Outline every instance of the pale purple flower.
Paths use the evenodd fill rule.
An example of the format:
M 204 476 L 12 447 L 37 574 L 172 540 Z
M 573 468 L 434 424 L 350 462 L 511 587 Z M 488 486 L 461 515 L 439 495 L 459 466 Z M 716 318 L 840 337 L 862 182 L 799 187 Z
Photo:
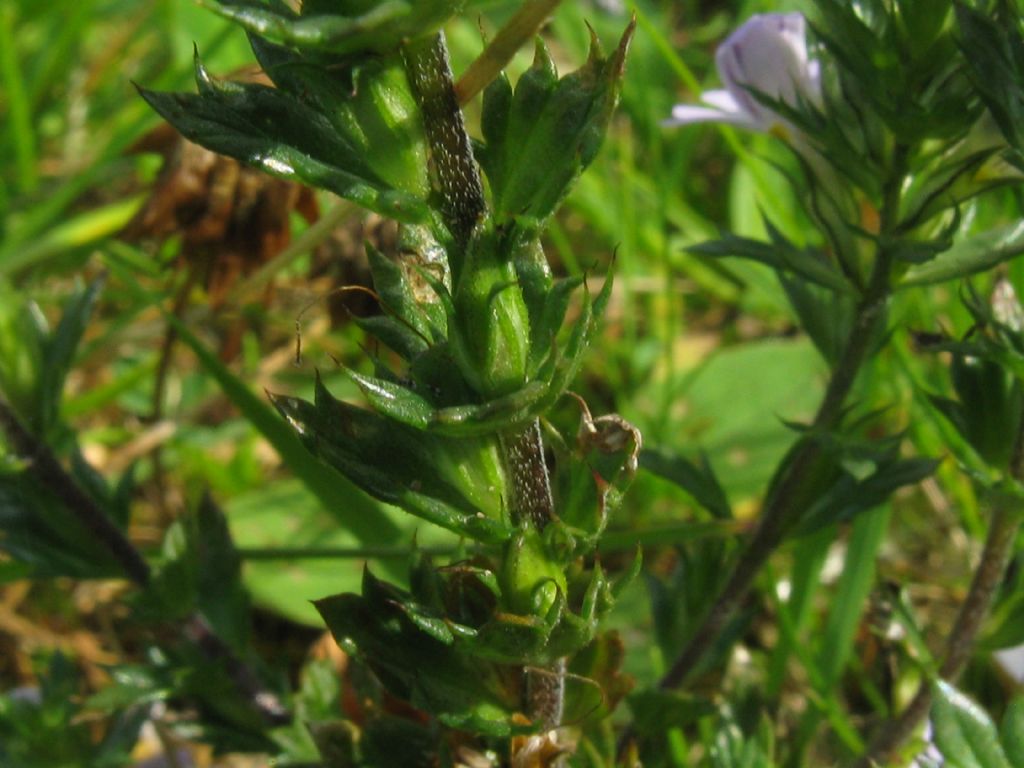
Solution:
M 722 122 L 765 132 L 778 132 L 788 137 L 794 130 L 788 121 L 758 101 L 755 92 L 796 107 L 802 101 L 817 105 L 821 104 L 820 65 L 808 56 L 805 18 L 799 13 L 755 15 L 730 35 L 719 47 L 716 53 L 716 65 L 724 89 L 706 91 L 701 98 L 707 106 L 676 105 L 666 125 L 683 125 L 700 122 Z

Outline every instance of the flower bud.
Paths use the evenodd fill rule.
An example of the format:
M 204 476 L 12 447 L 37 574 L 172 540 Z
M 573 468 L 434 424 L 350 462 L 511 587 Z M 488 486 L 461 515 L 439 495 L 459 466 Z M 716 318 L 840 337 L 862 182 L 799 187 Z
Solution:
M 530 333 L 529 316 L 514 264 L 500 253 L 493 235 L 484 234 L 471 245 L 455 297 L 455 318 L 457 325 L 451 336 L 453 353 L 463 376 L 477 392 L 488 399 L 512 393 L 526 382 Z
M 504 557 L 501 575 L 503 596 L 509 608 L 517 614 L 544 616 L 560 594 L 567 594 L 566 580 L 562 567 L 551 558 L 547 552 L 541 532 L 531 527 L 523 528 L 509 543 Z

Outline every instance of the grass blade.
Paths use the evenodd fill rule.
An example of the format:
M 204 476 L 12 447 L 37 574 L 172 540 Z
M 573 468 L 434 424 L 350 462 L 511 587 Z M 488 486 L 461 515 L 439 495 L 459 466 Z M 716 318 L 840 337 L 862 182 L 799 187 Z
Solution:
M 334 469 L 322 463 L 306 450 L 298 437 L 270 406 L 258 397 L 238 378 L 225 367 L 179 319 L 167 315 L 169 322 L 175 327 L 181 338 L 194 352 L 205 370 L 216 379 L 227 396 L 243 415 L 273 446 L 287 466 L 320 501 L 328 512 L 349 529 L 356 538 L 367 545 L 381 545 L 395 542 L 400 530 L 383 512 L 377 504 L 369 499 L 346 478 Z

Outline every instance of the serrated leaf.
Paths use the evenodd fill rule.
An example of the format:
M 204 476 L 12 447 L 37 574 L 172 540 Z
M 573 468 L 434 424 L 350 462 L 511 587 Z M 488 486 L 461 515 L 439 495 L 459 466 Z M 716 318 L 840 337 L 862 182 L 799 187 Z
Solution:
M 366 162 L 365 154 L 345 139 L 326 117 L 291 94 L 264 85 L 216 82 L 202 67 L 197 58 L 196 71 L 200 94 L 162 93 L 139 89 L 144 99 L 187 138 L 211 150 L 254 166 L 274 176 L 297 181 L 333 192 L 366 208 L 408 223 L 431 221 L 430 210 L 423 199 L 392 187 L 380 178 Z
M 338 401 L 318 381 L 315 405 L 293 398 L 273 396 L 273 403 L 303 439 L 310 450 L 372 496 L 396 505 L 431 522 L 475 539 L 492 542 L 502 541 L 512 533 L 503 519 L 499 488 L 503 488 L 504 479 L 496 474 L 493 438 L 451 439 L 417 430 L 373 412 Z
M 250 43 L 260 65 L 279 89 L 296 97 L 326 119 L 345 143 L 358 153 L 375 175 L 392 187 L 424 200 L 430 194 L 426 142 L 420 112 L 409 86 L 400 55 L 376 57 L 346 66 L 314 56 L 307 56 L 273 44 L 256 35 L 250 35 Z
M 513 92 L 503 76 L 497 79 L 485 90 L 482 123 L 485 145 L 480 152 L 480 161 L 491 185 L 494 213 L 500 223 L 521 216 L 541 223 L 553 213 L 581 172 L 594 158 L 602 142 L 620 91 L 626 55 L 634 31 L 631 23 L 611 56 L 605 58 L 595 37 L 588 62 L 575 73 L 559 78 L 546 47 L 538 39 L 533 66 L 522 75 Z
M 947 250 L 926 263 L 912 267 L 898 284 L 898 288 L 926 285 L 964 278 L 990 269 L 1024 253 L 1024 223 L 1017 222 L 960 240 Z
M 363 658 L 392 693 L 431 713 L 450 725 L 496 736 L 506 736 L 511 730 L 510 717 L 517 703 L 506 691 L 490 665 L 484 662 L 475 662 L 449 645 L 439 642 L 416 626 L 394 602 L 394 596 L 384 599 L 374 599 L 372 588 L 364 596 L 340 595 L 317 601 L 316 605 L 329 629 L 339 642 L 354 643 Z
M 1012 768 L 1000 744 L 996 728 L 988 714 L 976 703 L 948 683 L 939 680 L 933 688 L 935 698 L 931 713 L 935 743 L 951 768 Z
M 375 411 L 399 423 L 422 430 L 427 428 L 433 421 L 436 411 L 432 404 L 405 386 L 384 379 L 362 375 L 352 370 L 346 370 L 349 377 L 356 383 Z
M 458 11 L 465 0 L 382 0 L 373 4 L 359 3 L 353 11 L 346 13 L 340 3 L 306 2 L 300 15 L 281 3 L 271 6 L 237 0 L 203 0 L 205 4 L 222 16 L 236 22 L 248 31 L 294 48 L 344 55 L 362 52 L 390 52 L 412 39 L 433 34 L 447 18 Z
M 798 276 L 820 286 L 841 293 L 849 292 L 850 288 L 843 276 L 830 265 L 823 253 L 809 248 L 799 249 L 787 242 L 769 243 L 731 234 L 727 234 L 717 240 L 702 243 L 688 247 L 688 251 L 695 254 L 717 258 L 728 257 L 744 258 L 767 265 L 780 272 Z

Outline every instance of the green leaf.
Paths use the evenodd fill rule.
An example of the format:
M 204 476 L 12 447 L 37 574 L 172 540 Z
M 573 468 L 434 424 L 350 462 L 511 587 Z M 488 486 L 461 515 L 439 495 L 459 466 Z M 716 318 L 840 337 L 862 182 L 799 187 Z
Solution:
M 884 453 L 873 457 L 850 457 L 855 465 L 870 470 L 863 478 L 850 470 L 850 463 L 842 467 L 826 488 L 820 489 L 794 531 L 795 536 L 806 535 L 834 523 L 847 521 L 866 511 L 885 503 L 898 488 L 917 483 L 933 474 L 942 459 L 920 458 L 900 459 L 897 454 L 888 455 Z
M 50 334 L 46 320 L 39 308 L 23 294 L 5 282 L 0 283 L 0 390 L 10 405 L 33 431 L 38 431 L 43 421 L 39 404 L 40 380 L 42 379 L 46 345 Z
M 1009 705 L 1003 717 L 1000 730 L 1002 744 L 1011 765 L 1018 766 L 1024 766 L 1024 697 L 1017 696 Z
M 997 3 L 994 11 L 973 8 L 967 3 L 959 2 L 955 4 L 956 17 L 960 32 L 959 42 L 964 54 L 971 80 L 1008 141 L 1019 150 L 1022 146 L 1021 127 L 1024 123 L 1024 37 L 1021 33 L 1018 7 L 1013 3 Z
M 727 497 L 706 456 L 702 455 L 699 466 L 682 457 L 657 449 L 649 448 L 643 450 L 640 455 L 640 467 L 680 487 L 692 496 L 696 501 L 716 518 L 726 520 L 732 518 L 732 511 Z
M 196 73 L 200 94 L 162 93 L 139 89 L 144 99 L 187 138 L 209 149 L 254 166 L 272 175 L 331 191 L 364 207 L 403 222 L 413 223 L 431 220 L 430 210 L 423 199 L 392 187 L 368 165 L 365 151 L 356 146 L 335 128 L 327 117 L 294 95 L 267 86 L 214 81 L 196 57 Z
M 375 52 L 390 52 L 412 39 L 434 34 L 447 19 L 461 8 L 465 0 L 383 0 L 373 3 L 349 3 L 347 9 L 337 2 L 306 2 L 298 15 L 282 3 L 274 2 L 271 7 L 244 0 L 204 0 L 205 4 L 222 16 L 238 23 L 248 31 L 294 48 L 342 55 Z
M 846 550 L 843 570 L 833 598 L 822 638 L 817 666 L 821 676 L 821 695 L 832 696 L 853 648 L 864 604 L 874 584 L 876 559 L 886 534 L 892 510 L 886 505 L 859 516 L 854 523 Z
M 338 471 L 319 462 L 305 447 L 289 426 L 276 415 L 272 409 L 253 394 L 244 383 L 230 372 L 196 337 L 187 326 L 175 317 L 168 315 L 168 320 L 175 327 L 183 341 L 194 351 L 204 369 L 217 380 L 226 395 L 242 413 L 253 427 L 268 440 L 291 470 L 321 502 L 332 515 L 361 541 L 368 544 L 387 544 L 397 539 L 399 530 L 377 505 L 371 502 L 362 494 Z
M 426 429 L 433 421 L 436 411 L 430 403 L 407 387 L 384 379 L 362 375 L 352 370 L 346 370 L 347 373 L 359 387 L 373 408 L 378 412 L 399 423 L 419 429 Z
M 318 380 L 315 405 L 293 398 L 273 396 L 273 403 L 316 455 L 376 498 L 403 507 L 406 511 L 461 534 L 483 541 L 496 542 L 505 540 L 512 533 L 503 519 L 501 493 L 490 492 L 505 485 L 496 463 L 495 438 L 452 439 L 414 429 L 384 416 L 334 399 Z
M 990 269 L 1024 253 L 1024 223 L 1019 222 L 990 230 L 956 242 L 952 247 L 928 262 L 912 267 L 898 284 L 899 288 L 933 284 L 967 277 Z
M 823 357 L 833 367 L 845 349 L 856 313 L 856 301 L 854 296 L 835 292 L 793 275 L 779 272 L 778 278 L 802 327 Z
M 497 669 L 489 663 L 473 659 L 457 651 L 454 646 L 440 642 L 412 622 L 400 605 L 407 598 L 399 589 L 380 583 L 366 571 L 362 596 L 340 595 L 317 601 L 316 605 L 335 638 L 345 647 L 355 646 L 363 659 L 392 693 L 433 714 L 450 726 L 496 736 L 507 736 L 511 730 L 510 716 L 517 708 L 518 701 L 512 691 L 506 689 Z
M 251 632 L 249 595 L 241 583 L 241 559 L 235 547 L 224 513 L 208 494 L 203 496 L 195 515 L 195 534 L 194 549 L 196 562 L 199 611 L 210 624 L 218 636 L 239 653 L 247 648 Z
M 76 292 L 65 306 L 60 322 L 50 337 L 46 340 L 43 351 L 43 366 L 40 372 L 39 393 L 39 407 L 43 422 L 34 429 L 38 435 L 45 435 L 56 424 L 65 380 L 73 362 L 75 353 L 84 333 L 104 283 L 101 277 L 83 291 Z
M 255 35 L 250 35 L 250 42 L 261 67 L 280 90 L 296 97 L 328 121 L 341 141 L 358 153 L 362 164 L 390 186 L 422 200 L 427 198 L 430 192 L 426 143 L 420 112 L 408 83 L 400 55 L 378 57 L 344 67 L 274 45 Z
M 0 474 L 0 551 L 29 567 L 34 578 L 48 578 L 63 576 L 84 579 L 122 577 L 123 569 L 110 553 L 50 489 L 42 484 L 29 471 Z
M 580 70 L 559 79 L 546 47 L 538 40 L 533 66 L 520 79 L 513 91 L 504 76 L 497 79 L 484 91 L 482 128 L 486 146 L 479 151 L 480 162 L 490 182 L 493 199 L 493 210 L 500 224 L 519 217 L 541 223 L 554 212 L 584 168 L 592 162 L 602 142 L 620 91 L 626 56 L 634 28 L 631 23 L 611 56 L 605 57 L 595 36 L 592 40 L 589 60 Z
M 947 682 L 939 680 L 933 688 L 935 699 L 931 713 L 935 743 L 949 765 L 955 768 L 1012 768 L 1000 744 L 996 728 L 988 714 L 977 704 Z
M 850 288 L 842 274 L 832 267 L 823 253 L 811 248 L 799 249 L 779 236 L 777 242 L 769 243 L 731 234 L 727 234 L 719 239 L 687 247 L 688 252 L 716 258 L 729 257 L 739 257 L 765 264 L 782 273 L 795 275 L 822 287 L 841 293 L 848 292 Z

